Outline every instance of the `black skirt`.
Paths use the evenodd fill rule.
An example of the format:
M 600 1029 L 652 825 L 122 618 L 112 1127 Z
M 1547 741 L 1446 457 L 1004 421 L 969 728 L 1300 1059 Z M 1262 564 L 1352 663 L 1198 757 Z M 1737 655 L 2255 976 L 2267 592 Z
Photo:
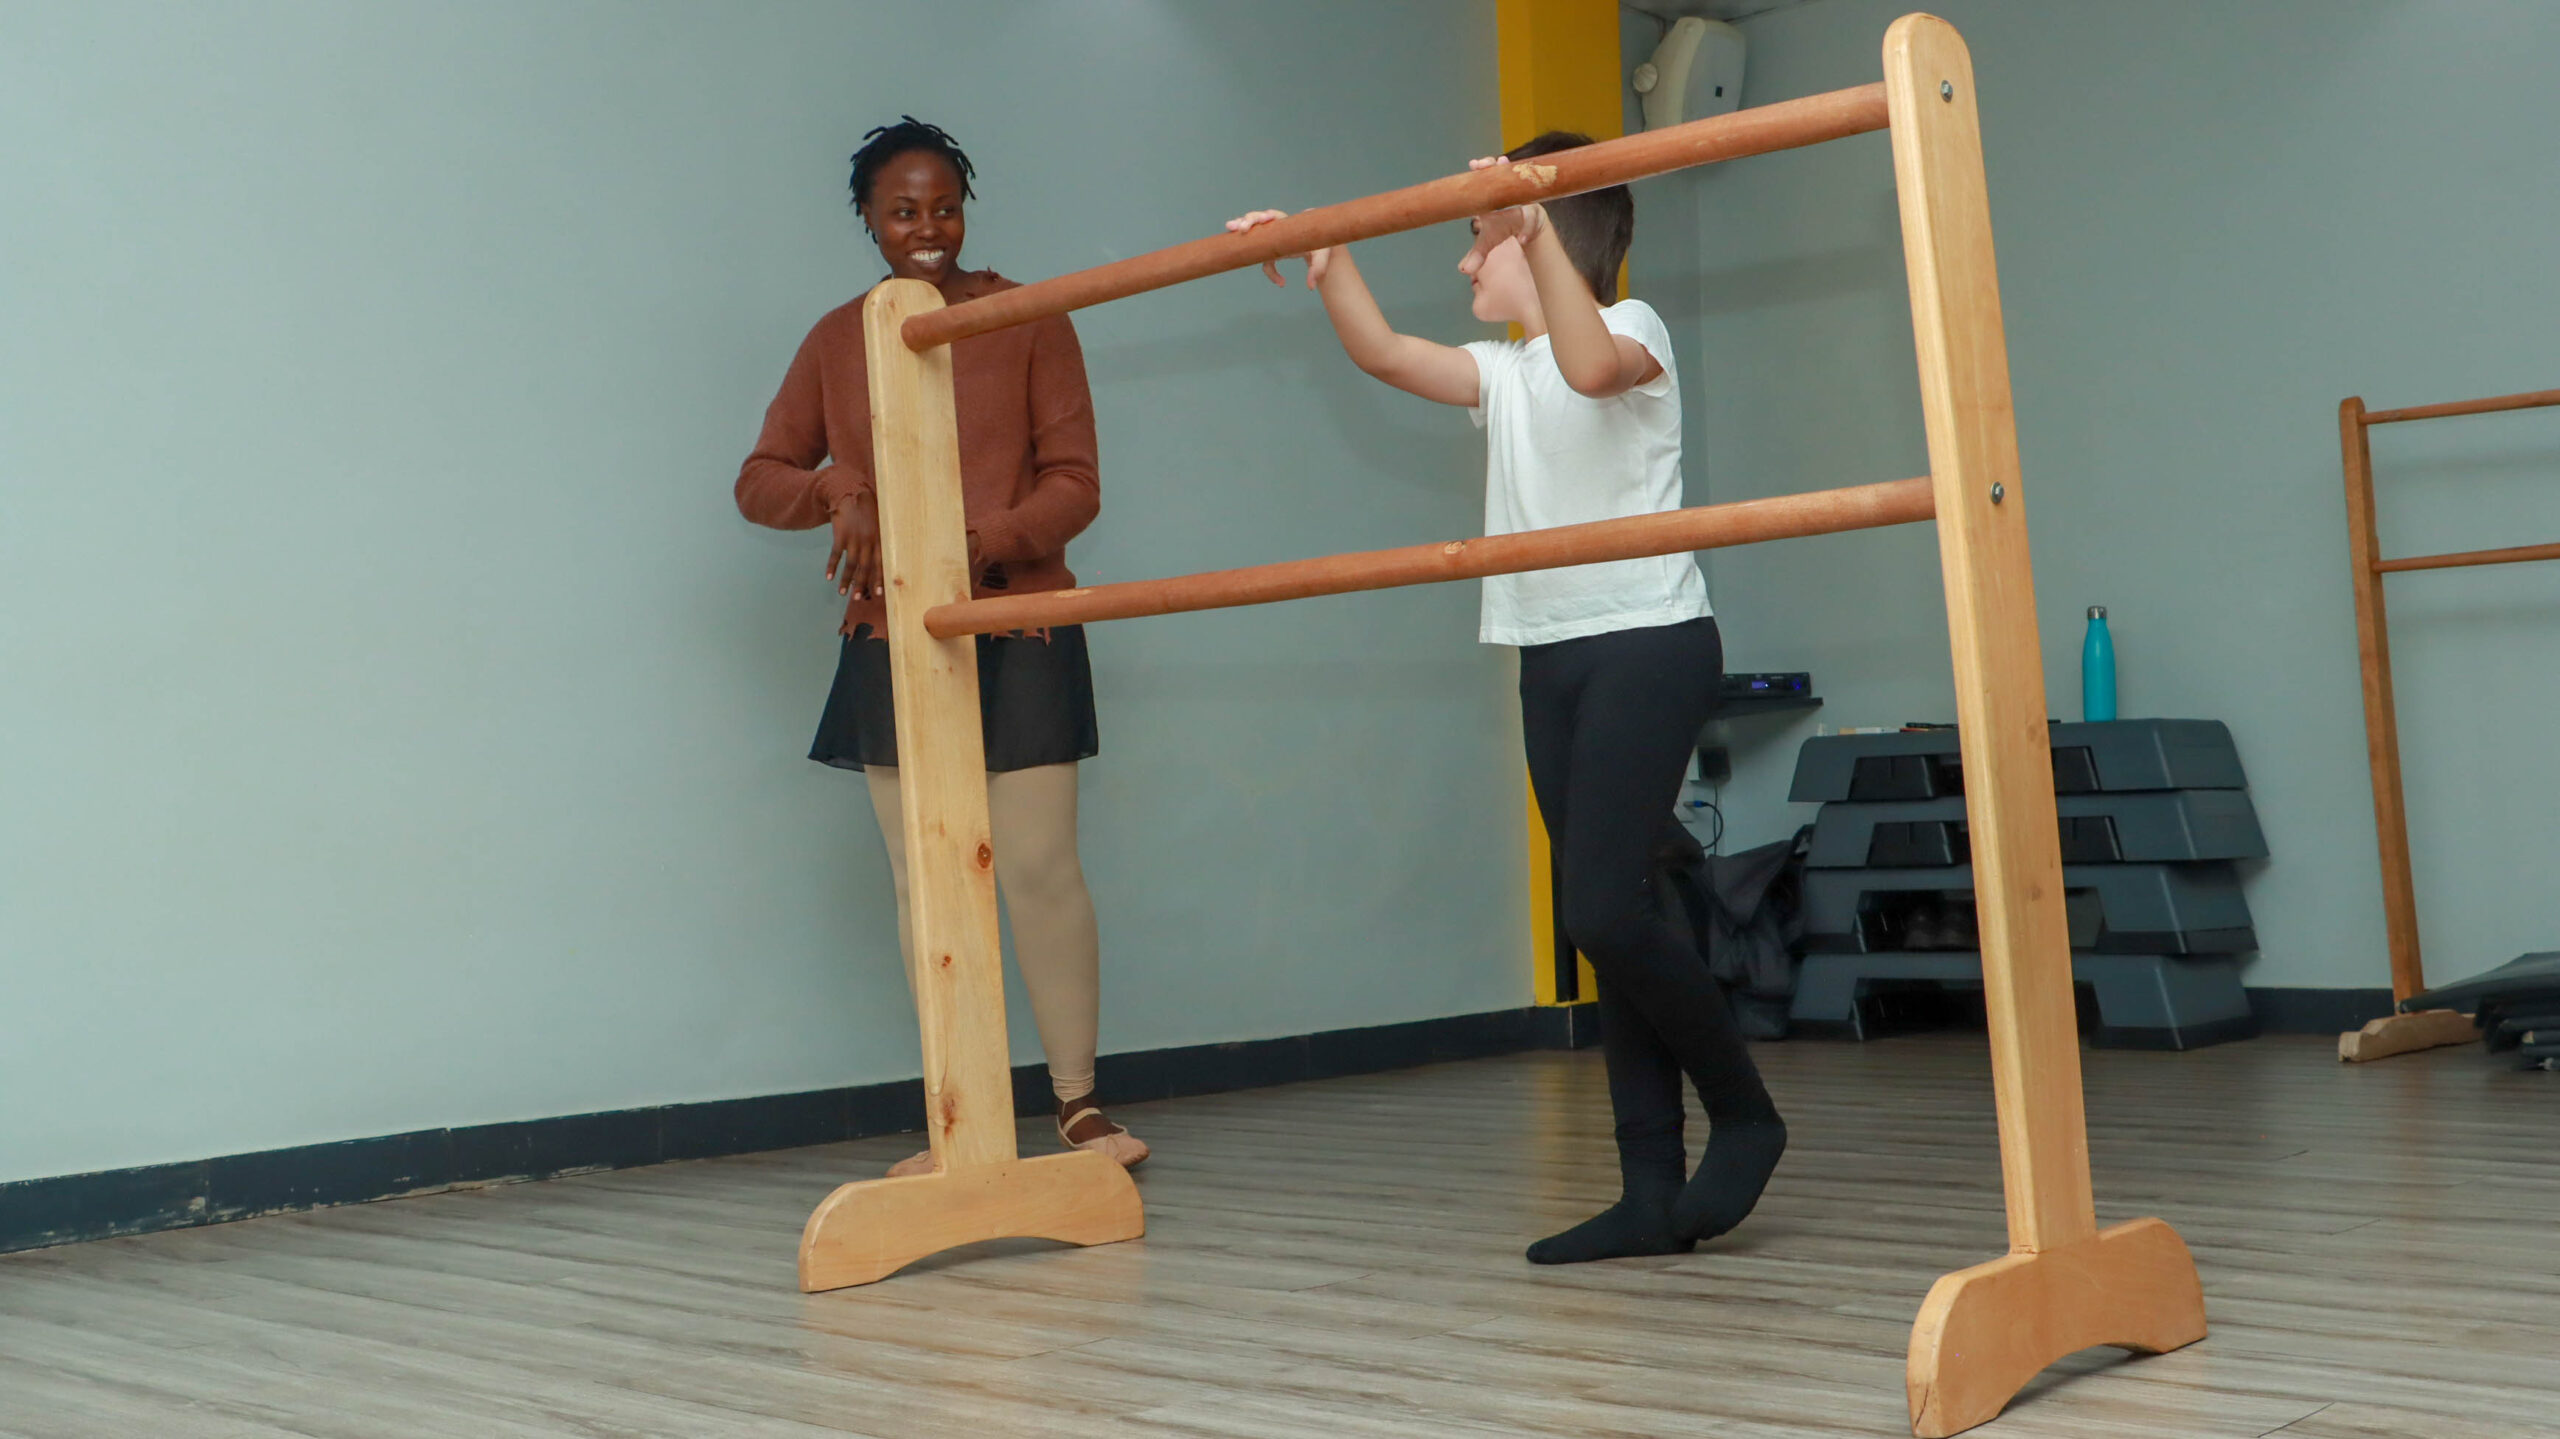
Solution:
M 1004 772 L 1083 760 L 1099 752 L 1089 655 L 1081 625 L 1049 629 L 1046 638 L 1025 635 L 977 636 L 977 663 L 987 771 Z M 841 641 L 839 665 L 809 757 L 838 768 L 896 767 L 898 758 L 888 642 L 866 626 Z

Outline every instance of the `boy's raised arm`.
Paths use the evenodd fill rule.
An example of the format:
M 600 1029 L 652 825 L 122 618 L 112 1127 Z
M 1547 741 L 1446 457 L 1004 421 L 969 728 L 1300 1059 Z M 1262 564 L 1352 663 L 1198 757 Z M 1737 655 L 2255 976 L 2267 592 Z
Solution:
M 1344 245 L 1307 253 L 1308 287 L 1317 291 L 1346 354 L 1365 372 L 1390 385 L 1429 400 L 1459 406 L 1478 404 L 1481 384 L 1475 358 L 1466 351 L 1397 332 L 1388 323 Z M 1261 209 L 1227 222 L 1227 229 L 1239 232 L 1282 217 L 1285 212 Z M 1273 283 L 1285 284 L 1274 261 L 1262 267 Z
M 1486 250 L 1511 237 L 1520 240 L 1547 327 L 1553 358 L 1570 388 L 1589 398 L 1609 398 L 1648 382 L 1664 371 L 1660 361 L 1635 340 L 1608 330 L 1591 289 L 1576 269 L 1541 205 L 1532 204 L 1489 213 L 1478 220 L 1477 247 Z M 1481 169 L 1504 162 L 1504 156 L 1471 161 L 1471 169 Z

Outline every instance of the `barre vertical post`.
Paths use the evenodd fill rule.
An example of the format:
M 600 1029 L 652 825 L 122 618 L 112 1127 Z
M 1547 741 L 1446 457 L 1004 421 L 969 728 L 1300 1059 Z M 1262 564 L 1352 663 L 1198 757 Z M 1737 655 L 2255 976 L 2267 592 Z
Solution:
M 2356 615 L 2362 692 L 2394 1001 L 2404 1002 L 2425 989 L 2411 857 L 2408 849 L 2405 804 L 2372 472 L 2370 437 L 2362 400 L 2353 396 L 2340 404 L 2339 423 L 2349 534 L 2350 570 Z
M 940 294 L 920 281 L 885 284 L 864 307 L 874 444 L 901 801 L 901 836 L 909 877 L 913 953 L 908 956 L 920 1018 L 928 1137 L 938 1164 L 947 1170 L 1015 1159 L 1009 1059 L 1004 1042 L 1002 984 L 983 736 L 978 725 L 944 723 L 949 714 L 977 709 L 975 646 L 932 640 L 922 629 L 921 612 L 936 600 L 969 595 L 953 372 L 949 351 L 909 358 L 877 353 L 892 316 L 941 307 Z
M 924 282 L 892 279 L 874 289 L 864 313 L 898 755 L 902 842 L 908 878 L 911 944 L 906 957 L 921 1028 L 927 1130 L 936 1173 L 843 1184 L 816 1208 L 804 1229 L 799 1262 L 804 1291 L 872 1282 L 919 1258 L 961 1244 L 1006 1237 L 1039 1237 L 1086 1245 L 1134 1238 L 1143 1232 L 1143 1209 L 1128 1173 L 1106 1155 L 1081 1150 L 1021 1160 L 1015 1142 L 990 823 L 974 638 L 936 639 L 925 632 L 923 615 L 935 604 L 970 598 L 951 351 L 910 352 L 897 329 L 908 316 L 942 307 L 940 292 Z
M 2089 1165 L 2040 646 L 1972 67 L 1964 42 L 1944 20 L 1913 14 L 1890 27 L 1884 53 L 1894 155 L 1952 649 L 2010 1245 L 2008 1256 L 1940 1278 L 1915 1321 L 1906 1369 L 1913 1430 L 1936 1439 L 1990 1420 L 2038 1372 L 2064 1355 L 2103 1343 L 2160 1352 L 2204 1337 L 2202 1291 L 2183 1241 L 2157 1218 L 2097 1230 Z

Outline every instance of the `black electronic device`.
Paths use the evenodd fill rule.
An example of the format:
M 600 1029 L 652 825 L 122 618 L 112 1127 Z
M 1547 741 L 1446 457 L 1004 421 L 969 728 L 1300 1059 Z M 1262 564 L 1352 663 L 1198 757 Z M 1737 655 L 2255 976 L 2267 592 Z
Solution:
M 1744 717 L 1796 713 L 1817 709 L 1824 702 L 1812 692 L 1809 672 L 1729 672 L 1721 676 L 1720 693 L 1714 713 L 1702 728 L 1698 737 L 1698 779 L 1714 785 L 1730 777 L 1730 758 L 1719 736 L 1723 722 Z
M 1810 674 L 1805 672 L 1771 672 L 1767 673 L 1726 673 L 1722 678 L 1721 696 L 1727 700 L 1743 698 L 1808 698 L 1812 692 Z

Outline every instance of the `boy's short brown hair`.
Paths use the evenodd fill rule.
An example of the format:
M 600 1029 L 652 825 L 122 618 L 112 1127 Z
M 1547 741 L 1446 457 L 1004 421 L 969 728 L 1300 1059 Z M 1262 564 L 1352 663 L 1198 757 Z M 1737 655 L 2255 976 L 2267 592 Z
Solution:
M 1626 185 L 1619 185 L 1544 203 L 1560 243 L 1600 305 L 1616 302 L 1619 271 L 1632 240 L 1635 204 Z M 1505 158 L 1515 162 L 1593 144 L 1590 135 L 1567 131 L 1546 131 L 1510 150 Z

